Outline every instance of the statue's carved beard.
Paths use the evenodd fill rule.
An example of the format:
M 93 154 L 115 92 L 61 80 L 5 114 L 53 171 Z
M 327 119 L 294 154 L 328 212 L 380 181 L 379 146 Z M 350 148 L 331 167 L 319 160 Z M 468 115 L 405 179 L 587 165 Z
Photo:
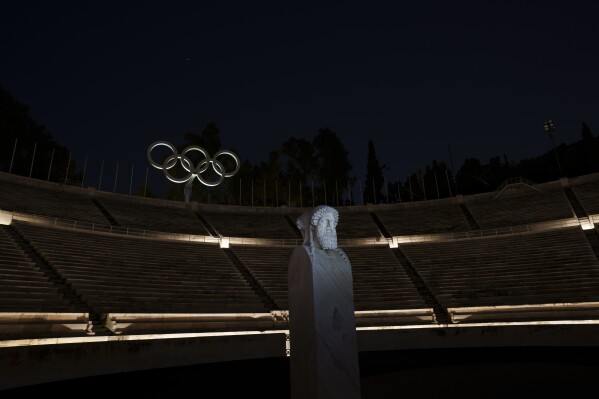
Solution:
M 322 249 L 337 249 L 337 238 L 335 230 L 330 228 L 322 227 L 318 227 L 318 239 Z

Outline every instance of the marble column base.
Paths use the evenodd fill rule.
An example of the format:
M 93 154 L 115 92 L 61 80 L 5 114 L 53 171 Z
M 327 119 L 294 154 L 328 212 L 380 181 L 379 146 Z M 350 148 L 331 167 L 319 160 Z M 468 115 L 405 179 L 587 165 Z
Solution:
M 315 255 L 312 260 L 308 253 L 308 247 L 301 246 L 295 249 L 290 259 L 288 274 L 288 283 L 290 319 L 290 361 L 291 395 L 292 399 L 308 398 L 360 398 L 360 381 L 353 293 L 353 283 L 351 265 L 335 250 L 327 250 L 315 249 Z

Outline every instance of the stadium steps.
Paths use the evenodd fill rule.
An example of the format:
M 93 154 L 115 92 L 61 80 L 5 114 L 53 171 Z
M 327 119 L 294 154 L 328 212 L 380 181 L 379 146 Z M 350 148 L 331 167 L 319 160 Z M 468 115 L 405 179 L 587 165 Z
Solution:
M 114 226 L 121 227 L 119 223 L 117 221 L 110 213 L 98 200 L 94 199 L 92 199 L 93 202 L 98 208 L 106 218 L 112 226 Z
M 473 230 L 481 230 L 480 226 L 474 217 L 465 204 L 461 203 L 463 204 L 460 204 L 460 207 L 466 218 Z
M 104 326 L 105 315 L 100 314 L 95 312 L 71 286 L 64 278 L 60 276 L 54 268 L 40 256 L 23 235 L 14 226 L 8 226 L 3 229 L 7 234 L 35 265 L 38 270 L 45 276 L 56 289 L 58 293 L 68 302 L 70 306 L 78 311 L 87 312 L 92 323 L 92 331 L 94 335 L 107 335 L 111 334 Z M 47 298 L 42 298 L 45 303 L 58 303 L 57 299 Z M 32 292 L 30 292 L 32 301 L 36 299 Z
M 597 181 L 592 181 L 587 183 L 571 186 L 572 191 L 576 194 L 577 199 L 579 200 L 585 210 L 590 214 L 599 214 L 599 184 L 597 184 Z
M 464 232 L 471 230 L 471 227 L 464 215 L 456 203 L 452 200 L 443 199 L 434 201 L 423 201 L 415 203 L 407 203 L 398 204 L 392 207 L 385 207 L 376 210 L 376 215 L 385 226 L 391 236 L 395 236 L 429 234 Z M 361 237 L 367 237 L 373 235 L 364 235 Z
M 88 232 L 78 232 L 72 230 L 18 223 L 18 227 L 40 253 L 77 291 L 99 313 L 121 312 L 125 313 L 146 312 L 175 312 L 212 313 L 224 310 L 232 312 L 264 312 L 265 307 L 239 272 L 217 245 L 137 238 Z
M 451 242 L 404 245 L 403 250 L 437 299 L 447 307 L 516 304 L 592 301 L 599 300 L 599 264 L 595 255 L 585 239 L 584 234 L 578 227 L 500 237 L 463 240 L 458 240 Z
M 427 305 L 433 308 L 437 322 L 441 324 L 451 324 L 451 318 L 446 308 L 442 306 L 425 283 L 401 249 L 399 247 L 391 249 L 397 258 L 407 274 L 410 278 Z
M 564 191 L 569 201 L 573 211 L 579 220 L 584 218 L 591 219 L 574 192 L 570 187 L 565 187 Z M 584 230 L 585 236 L 587 240 L 592 248 L 597 258 L 599 259 L 599 234 L 596 229 L 587 229 L 589 230 Z
M 284 215 L 284 217 L 287 222 L 292 228 L 295 232 L 297 237 L 301 239 L 302 237 L 301 231 L 298 228 L 295 222 L 291 219 L 289 215 Z
M 297 234 L 288 224 L 281 215 L 277 213 L 261 212 L 242 212 L 204 212 L 201 214 L 207 225 L 217 232 L 217 236 L 232 237 L 255 238 L 264 238 L 297 239 Z
M 384 311 L 426 309 L 427 305 L 391 251 L 387 246 L 369 247 L 352 246 L 343 249 L 350 260 L 352 266 L 354 301 L 356 311 Z M 233 249 L 236 254 L 277 305 L 282 309 L 288 309 L 288 266 L 290 257 L 296 247 L 272 246 L 255 246 L 235 245 Z
M 568 187 L 563 188 L 563 189 L 568 199 L 574 213 L 579 219 L 582 218 L 588 218 L 588 214 L 582 206 L 572 189 Z
M 280 308 L 248 268 L 231 248 L 221 248 L 231 263 L 234 265 L 245 280 L 260 299 L 268 311 L 280 310 Z M 220 236 L 212 224 L 207 221 L 198 211 L 195 214 L 212 236 Z
M 235 254 L 269 295 L 276 304 L 279 309 L 288 309 L 288 267 L 289 259 L 294 249 L 293 247 L 275 246 L 253 246 L 237 245 L 232 248 Z
M 382 236 L 389 239 L 393 237 L 391 235 L 382 222 L 374 212 L 369 212 L 370 215 L 377 226 Z
M 343 249 L 351 263 L 353 278 L 355 307 L 357 311 L 364 310 L 388 310 L 422 308 L 427 308 L 426 302 L 396 257 L 388 246 L 370 246 L 366 247 L 352 246 Z
M 149 201 L 142 200 L 141 198 L 128 198 L 121 195 L 103 195 L 98 199 L 106 210 L 121 226 L 130 229 L 143 231 L 144 230 L 165 233 L 172 233 L 196 235 L 208 235 L 207 230 L 199 223 L 194 213 L 189 206 L 182 207 L 177 203 L 172 203 L 171 206 L 154 204 Z
M 587 230 L 584 231 L 585 235 L 597 257 L 599 260 L 599 233 L 596 228 L 595 229 L 591 229 Z
M 204 227 L 209 233 L 212 237 L 219 237 L 221 236 L 216 230 L 203 216 L 200 212 L 193 212 L 200 221 Z
M 258 296 L 265 306 L 268 311 L 281 310 L 276 304 L 270 296 L 251 272 L 244 264 L 235 253 L 231 248 L 222 248 L 227 257 L 233 265 L 237 268 L 239 272 Z

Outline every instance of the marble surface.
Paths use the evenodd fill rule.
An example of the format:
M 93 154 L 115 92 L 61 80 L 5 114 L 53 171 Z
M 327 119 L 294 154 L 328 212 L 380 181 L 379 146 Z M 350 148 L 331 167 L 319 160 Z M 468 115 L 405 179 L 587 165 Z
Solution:
M 288 277 L 290 321 L 290 357 L 291 397 L 295 399 L 300 398 L 360 398 L 360 381 L 353 294 L 353 286 L 351 265 L 341 250 L 313 248 L 311 257 L 309 246 L 299 246 L 293 252 L 290 259 Z

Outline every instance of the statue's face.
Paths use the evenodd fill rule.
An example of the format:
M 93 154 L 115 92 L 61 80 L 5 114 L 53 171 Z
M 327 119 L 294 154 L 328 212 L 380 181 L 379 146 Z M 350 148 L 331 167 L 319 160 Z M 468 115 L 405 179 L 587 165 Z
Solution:
M 324 249 L 337 249 L 337 239 L 335 221 L 334 215 L 330 213 L 325 213 L 318 221 L 316 228 L 318 240 L 323 250 Z

